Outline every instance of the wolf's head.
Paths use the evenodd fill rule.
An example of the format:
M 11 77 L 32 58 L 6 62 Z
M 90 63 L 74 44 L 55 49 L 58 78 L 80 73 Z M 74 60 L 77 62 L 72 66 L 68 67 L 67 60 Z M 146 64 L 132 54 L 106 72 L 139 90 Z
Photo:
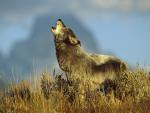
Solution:
M 63 36 L 65 27 L 66 27 L 61 19 L 58 19 L 55 26 L 56 27 L 52 26 L 51 30 L 54 35 L 57 36 L 58 35 Z
M 73 32 L 70 28 L 66 27 L 62 20 L 60 19 L 58 19 L 56 23 L 56 25 L 51 27 L 51 30 L 54 36 L 56 44 L 57 43 L 62 43 L 70 45 L 80 45 L 80 41 L 78 40 Z

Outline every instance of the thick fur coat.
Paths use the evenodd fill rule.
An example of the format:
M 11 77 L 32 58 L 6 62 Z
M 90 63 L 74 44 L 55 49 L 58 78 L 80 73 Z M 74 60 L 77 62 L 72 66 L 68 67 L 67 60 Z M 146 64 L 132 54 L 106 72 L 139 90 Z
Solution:
M 54 36 L 54 40 L 56 49 L 56 54 L 58 62 L 60 67 L 64 72 L 69 73 L 68 79 L 86 78 L 90 78 L 90 80 L 92 80 L 97 83 L 102 83 L 104 80 L 109 79 L 114 79 L 121 74 L 119 73 L 126 69 L 126 65 L 119 59 L 113 56 L 106 55 L 96 54 L 87 53 L 81 46 L 81 44 L 77 37 L 70 28 L 66 27 L 62 21 L 63 20 L 58 19 L 58 20 L 55 27 L 51 27 L 53 28 L 51 30 Z

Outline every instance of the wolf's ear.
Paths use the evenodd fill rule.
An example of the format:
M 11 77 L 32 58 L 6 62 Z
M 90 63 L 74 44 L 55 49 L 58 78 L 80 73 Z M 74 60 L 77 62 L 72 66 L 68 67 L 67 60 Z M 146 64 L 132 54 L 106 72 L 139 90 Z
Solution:
M 73 37 L 69 36 L 68 38 L 69 44 L 74 45 L 79 45 L 77 44 L 81 45 L 80 41 L 77 39 Z

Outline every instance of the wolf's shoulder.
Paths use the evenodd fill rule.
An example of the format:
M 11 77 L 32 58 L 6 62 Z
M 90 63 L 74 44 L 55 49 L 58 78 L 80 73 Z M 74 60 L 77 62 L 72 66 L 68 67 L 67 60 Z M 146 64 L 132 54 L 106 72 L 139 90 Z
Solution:
M 90 58 L 98 65 L 103 64 L 110 61 L 115 60 L 117 60 L 117 58 L 113 56 L 108 55 L 94 54 L 90 54 Z

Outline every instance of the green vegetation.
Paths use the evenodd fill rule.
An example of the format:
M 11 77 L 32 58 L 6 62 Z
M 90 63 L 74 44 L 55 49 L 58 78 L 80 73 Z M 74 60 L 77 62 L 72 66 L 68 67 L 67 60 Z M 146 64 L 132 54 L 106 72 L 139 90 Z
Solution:
M 150 74 L 144 70 L 139 69 L 132 71 L 127 71 L 121 74 L 120 77 L 113 81 L 109 80 L 105 81 L 104 83 L 100 85 L 99 89 L 90 89 L 90 81 L 83 81 L 83 79 L 76 80 L 72 81 L 67 81 L 60 75 L 55 76 L 53 80 L 51 75 L 47 73 L 41 75 L 40 81 L 38 85 L 39 87 L 35 89 L 31 84 L 26 81 L 23 81 L 19 84 L 14 84 L 10 86 L 8 92 L 3 95 L 0 100 L 0 113 L 150 113 Z M 106 92 L 99 91 L 101 90 Z

